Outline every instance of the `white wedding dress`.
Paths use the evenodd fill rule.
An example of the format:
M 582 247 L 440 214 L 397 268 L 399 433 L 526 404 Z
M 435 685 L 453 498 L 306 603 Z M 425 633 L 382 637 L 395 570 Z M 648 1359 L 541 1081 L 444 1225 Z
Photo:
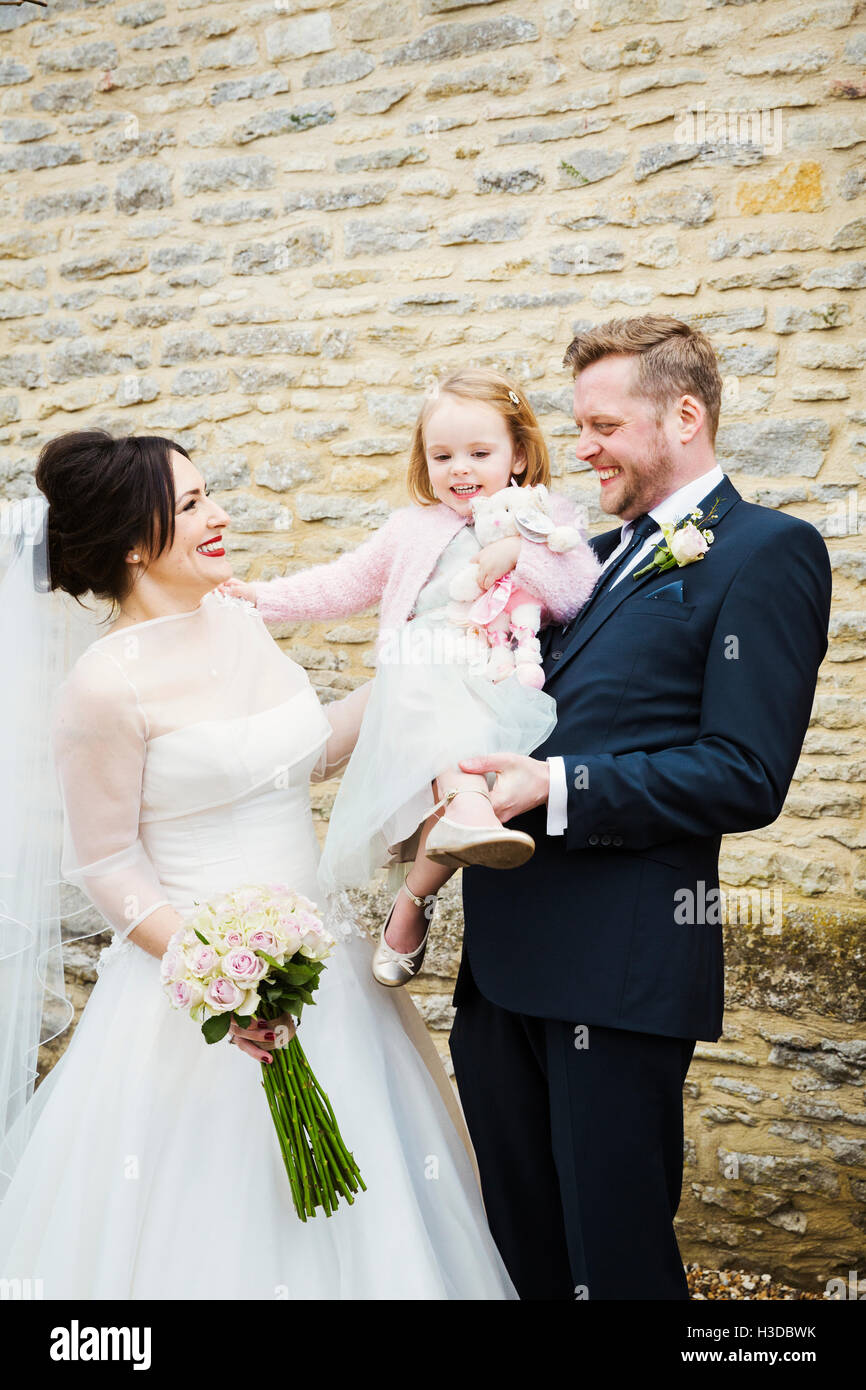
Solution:
M 66 821 L 62 875 L 83 888 L 117 933 L 67 1050 L 20 1117 L 31 1133 L 0 1209 L 0 1279 L 40 1280 L 45 1299 L 516 1299 L 487 1226 L 459 1108 L 411 998 L 378 986 L 370 974 L 371 942 L 357 933 L 339 941 L 322 977 L 315 1007 L 305 1008 L 299 1035 L 368 1187 L 328 1219 L 321 1212 L 304 1224 L 297 1218 L 256 1061 L 226 1042 L 207 1046 L 196 1024 L 170 1007 L 159 982 L 159 961 L 122 937 L 165 901 L 188 918 L 196 903 L 241 884 L 282 881 L 318 901 L 318 851 L 307 785 L 346 761 L 354 695 L 323 710 L 304 670 L 279 651 L 253 605 L 213 592 L 193 610 L 120 628 L 88 646 L 64 685 L 53 732 Z

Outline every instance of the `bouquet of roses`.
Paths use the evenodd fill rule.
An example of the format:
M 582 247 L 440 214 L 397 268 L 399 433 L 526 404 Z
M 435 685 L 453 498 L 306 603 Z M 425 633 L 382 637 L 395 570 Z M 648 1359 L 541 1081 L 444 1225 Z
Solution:
M 315 904 L 282 884 L 245 885 L 206 905 L 171 937 L 161 962 L 161 981 L 171 1004 L 199 1023 L 206 1041 L 212 1044 L 227 1035 L 233 1018 L 244 1029 L 253 1017 L 270 1020 L 288 1012 L 299 1019 L 304 1005 L 316 1003 L 312 996 L 335 942 L 318 917 Z M 274 1063 L 263 1067 L 263 1081 L 298 1215 L 304 1222 L 320 1205 L 330 1217 L 341 1195 L 353 1204 L 353 1193 L 365 1188 L 359 1169 L 343 1141 L 330 1102 L 313 1073 L 296 1035 L 286 1045 L 273 1048 Z

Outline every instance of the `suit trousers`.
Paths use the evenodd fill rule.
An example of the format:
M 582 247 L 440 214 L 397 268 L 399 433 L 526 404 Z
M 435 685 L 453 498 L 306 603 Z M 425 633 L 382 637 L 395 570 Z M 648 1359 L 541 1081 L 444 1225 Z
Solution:
M 528 1016 L 503 1009 L 482 996 L 472 976 L 465 946 L 454 999 L 457 1009 L 449 1043 L 460 1096 L 479 1166 L 483 1196 L 491 1231 L 521 1300 L 599 1299 L 638 1300 L 688 1299 L 687 1283 L 672 1223 L 679 1203 L 683 1169 L 682 1090 L 696 1040 Z

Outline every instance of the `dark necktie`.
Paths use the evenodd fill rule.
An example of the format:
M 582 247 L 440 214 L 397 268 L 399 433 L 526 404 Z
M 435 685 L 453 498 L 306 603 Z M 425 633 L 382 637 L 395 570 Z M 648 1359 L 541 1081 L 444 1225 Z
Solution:
M 614 578 L 621 573 L 628 561 L 643 545 L 647 538 L 659 529 L 659 523 L 648 514 L 641 514 L 633 521 L 633 528 L 629 543 L 613 563 L 608 566 L 600 577 L 588 600 L 577 616 L 572 622 L 577 622 L 584 617 L 601 595 L 608 591 Z M 564 636 L 572 625 L 571 621 L 558 630 L 559 636 Z

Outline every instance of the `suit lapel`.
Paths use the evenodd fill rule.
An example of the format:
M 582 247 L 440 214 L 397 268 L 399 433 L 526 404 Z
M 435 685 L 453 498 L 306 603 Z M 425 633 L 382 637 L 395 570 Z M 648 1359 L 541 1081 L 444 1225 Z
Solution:
M 566 641 L 562 656 L 555 666 L 557 675 L 570 659 L 576 654 L 629 595 L 644 588 L 652 580 L 672 572 L 653 569 L 639 579 L 634 579 L 632 573 L 628 574 L 597 599 L 584 619 L 579 615 Z M 740 497 L 727 475 L 697 506 L 706 514 L 718 496 L 719 500 L 715 518 L 710 527 L 714 531 Z M 648 554 L 640 568 L 649 563 L 654 553 L 655 547 Z M 698 562 L 702 564 L 711 560 L 712 546 L 705 559 Z M 605 542 L 609 533 L 605 533 L 598 541 Z M 609 555 L 614 546 L 607 549 Z
M 595 551 L 598 558 L 603 565 L 616 548 L 621 538 L 622 530 L 620 526 L 612 530 L 590 540 L 589 544 Z M 600 582 L 604 576 L 600 576 Z

